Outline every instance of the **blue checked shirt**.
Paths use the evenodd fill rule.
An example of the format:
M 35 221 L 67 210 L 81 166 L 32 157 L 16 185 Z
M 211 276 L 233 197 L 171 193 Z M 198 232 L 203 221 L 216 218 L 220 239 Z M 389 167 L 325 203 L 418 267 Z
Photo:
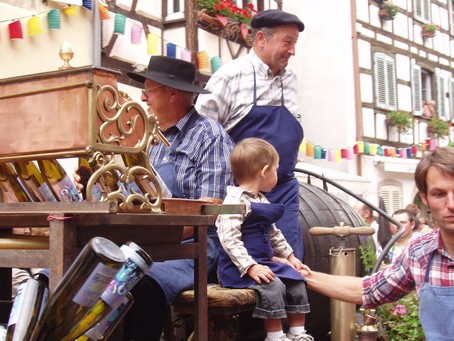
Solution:
M 233 184 L 229 161 L 230 152 L 233 147 L 233 142 L 223 128 L 215 121 L 199 114 L 193 107 L 177 124 L 163 133 L 170 143 L 170 147 L 166 147 L 163 143 L 151 147 L 149 157 L 151 164 L 157 168 L 164 163 L 175 162 L 176 181 L 185 198 L 196 199 L 203 197 L 224 198 L 226 193 L 226 186 Z

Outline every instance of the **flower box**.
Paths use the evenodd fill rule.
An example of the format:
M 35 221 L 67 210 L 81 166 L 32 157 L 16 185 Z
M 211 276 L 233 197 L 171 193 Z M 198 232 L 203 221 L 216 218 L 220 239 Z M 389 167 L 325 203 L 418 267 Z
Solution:
M 206 9 L 198 10 L 197 17 L 197 25 L 201 28 L 209 32 L 219 36 L 228 40 L 239 44 L 248 47 L 252 46 L 252 30 L 249 26 L 234 19 L 212 14 Z

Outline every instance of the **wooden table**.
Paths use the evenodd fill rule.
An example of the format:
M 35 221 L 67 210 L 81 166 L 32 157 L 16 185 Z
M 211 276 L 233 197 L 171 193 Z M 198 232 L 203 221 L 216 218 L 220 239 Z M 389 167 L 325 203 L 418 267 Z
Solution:
M 84 245 L 92 238 L 96 236 L 102 236 L 120 245 L 129 240 L 133 241 L 143 248 L 151 256 L 154 261 L 176 259 L 190 258 L 195 260 L 195 270 L 194 274 L 196 299 L 194 303 L 195 333 L 195 340 L 208 340 L 207 313 L 207 227 L 213 225 L 216 217 L 214 213 L 204 214 L 185 215 L 170 214 L 118 213 L 118 204 L 112 200 L 104 202 L 36 203 L 0 204 L 0 231 L 13 227 L 50 227 L 49 245 L 48 249 L 35 250 L 13 249 L 0 249 L 0 266 L 4 268 L 21 267 L 28 268 L 33 267 L 50 269 L 50 290 L 52 291 L 77 256 Z M 184 226 L 195 226 L 195 239 L 193 243 L 180 244 Z M 9 286 L 9 293 L 2 292 L 0 300 L 12 292 Z

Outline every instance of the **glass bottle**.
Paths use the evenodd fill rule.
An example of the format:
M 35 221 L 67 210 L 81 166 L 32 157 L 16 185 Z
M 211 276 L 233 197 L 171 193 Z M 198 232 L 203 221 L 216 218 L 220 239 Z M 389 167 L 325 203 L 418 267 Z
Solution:
M 114 242 L 102 237 L 94 237 L 87 243 L 77 257 L 63 277 L 52 294 L 32 335 L 31 340 L 36 341 L 62 340 L 79 322 L 95 303 L 119 270 L 123 266 L 125 259 L 124 255 L 120 248 Z
M 120 247 L 126 259 L 125 263 L 96 302 L 79 323 L 64 339 L 69 341 L 78 338 L 108 315 L 120 302 L 126 293 L 130 291 L 132 288 L 152 266 L 152 259 L 147 253 L 134 242 L 130 241 Z

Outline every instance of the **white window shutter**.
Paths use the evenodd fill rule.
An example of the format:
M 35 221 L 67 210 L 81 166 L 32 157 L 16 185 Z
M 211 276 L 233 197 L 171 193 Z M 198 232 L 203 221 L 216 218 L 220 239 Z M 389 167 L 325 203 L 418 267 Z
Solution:
M 401 193 L 401 189 L 399 187 L 391 185 L 386 185 L 379 188 L 379 196 L 383 198 L 384 203 L 386 212 L 390 215 L 396 211 L 397 210 L 402 208 L 401 197 L 402 197 Z
M 393 110 L 397 108 L 396 89 L 395 68 L 394 61 L 391 57 L 387 57 L 386 64 L 387 77 L 388 85 L 387 89 L 388 91 L 388 103 L 389 109 Z
M 447 118 L 452 120 L 454 117 L 454 78 L 450 78 L 449 83 L 449 92 L 450 110 L 450 117 Z
M 439 75 L 438 75 L 436 79 L 437 83 L 437 109 L 438 117 L 441 118 L 446 118 L 446 95 L 445 78 Z
M 411 88 L 412 92 L 413 110 L 413 115 L 417 116 L 421 116 L 422 114 L 422 87 L 421 70 L 420 66 L 416 65 L 412 65 L 412 84 Z
M 375 53 L 374 58 L 375 66 L 374 64 L 375 78 L 375 85 L 376 95 L 375 93 L 376 107 L 389 110 L 395 110 L 397 105 L 396 92 L 395 67 L 394 63 L 394 59 L 382 53 Z

